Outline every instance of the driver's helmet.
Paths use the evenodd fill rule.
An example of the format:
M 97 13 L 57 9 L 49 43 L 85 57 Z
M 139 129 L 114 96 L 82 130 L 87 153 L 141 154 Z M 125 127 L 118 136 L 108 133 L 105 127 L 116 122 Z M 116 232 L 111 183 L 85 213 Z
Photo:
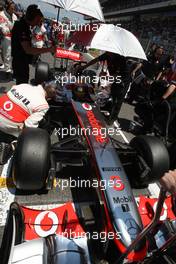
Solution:
M 86 85 L 84 84 L 79 84 L 75 86 L 74 89 L 74 93 L 77 98 L 82 99 L 86 97 Z
M 100 107 L 104 107 L 107 103 L 110 97 L 109 94 L 108 94 L 104 92 L 98 92 L 96 95 L 96 102 Z

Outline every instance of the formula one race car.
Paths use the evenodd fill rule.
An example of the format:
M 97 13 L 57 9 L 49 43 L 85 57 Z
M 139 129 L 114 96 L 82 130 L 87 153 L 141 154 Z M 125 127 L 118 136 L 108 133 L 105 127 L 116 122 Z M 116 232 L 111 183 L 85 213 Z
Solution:
M 72 204 L 68 203 L 62 206 L 49 211 L 44 211 L 34 210 L 21 206 L 21 207 L 16 203 L 12 203 L 9 212 L 2 242 L 0 259 L 2 264 L 12 263 L 25 264 L 30 263 L 37 264 L 60 263 L 64 264 L 73 263 L 77 263 L 81 264 L 86 263 L 91 264 L 86 235 L 80 224 L 74 208 Z
M 81 220 L 76 213 L 76 209 L 72 203 L 67 203 L 57 208 L 51 209 L 46 211 L 42 210 L 36 210 L 22 206 L 20 206 L 16 203 L 11 204 L 3 236 L 0 254 L 0 259 L 2 264 L 29 264 L 27 263 L 39 264 L 52 263 L 57 264 L 61 263 L 66 264 L 72 263 L 81 264 L 106 263 L 152 263 L 157 262 L 174 264 L 175 262 L 176 223 L 174 211 L 170 206 L 172 197 L 165 198 L 165 193 L 162 189 L 159 199 L 152 199 L 141 196 L 139 203 L 139 210 L 141 214 L 142 221 L 145 228 L 127 249 L 118 259 L 110 258 L 100 262 L 95 255 L 99 243 L 106 244 L 114 237 L 113 232 L 102 231 L 98 233 L 97 229 L 91 230 L 89 225 L 89 230 L 81 224 Z M 139 247 L 141 240 L 146 236 L 147 238 L 147 251 L 143 261 L 129 261 L 129 259 L 124 260 L 135 247 Z M 119 240 L 124 234 L 128 237 L 128 233 L 135 235 L 136 231 L 136 226 L 134 220 L 128 219 L 126 223 L 128 230 L 122 229 L 119 235 Z M 111 254 L 117 256 L 118 247 L 111 250 Z M 157 209 L 155 206 L 158 201 Z M 94 239 L 96 242 L 92 243 Z M 142 254 L 140 258 L 142 259 Z
M 154 223 L 159 225 L 153 230 L 153 221 L 151 225 L 152 230 L 143 230 L 144 225 L 148 226 L 153 218 L 154 214 L 153 206 L 157 201 L 153 201 L 140 199 L 138 209 L 133 193 L 132 188 L 144 188 L 150 183 L 160 178 L 169 168 L 169 155 L 163 143 L 157 138 L 145 136 L 140 136 L 132 139 L 129 145 L 122 143 L 110 136 L 115 132 L 107 128 L 103 116 L 100 111 L 99 107 L 94 100 L 93 88 L 86 84 L 76 83 L 59 87 L 62 100 L 51 103 L 51 109 L 47 121 L 46 129 L 24 129 L 18 140 L 17 147 L 13 159 L 12 171 L 14 183 L 18 189 L 35 191 L 44 188 L 51 189 L 55 177 L 62 178 L 64 168 L 67 167 L 77 175 L 81 167 L 82 173 L 82 177 L 92 182 L 96 179 L 99 184 L 95 190 L 102 204 L 98 203 L 94 215 L 99 223 L 99 227 L 98 232 L 102 231 L 113 234 L 113 245 L 116 250 L 113 249 L 114 263 L 151 263 L 150 260 L 155 260 L 161 258 L 160 249 L 156 242 L 160 240 L 158 232 L 162 233 L 164 238 L 160 244 L 167 250 L 166 242 L 170 239 L 174 227 L 174 223 L 169 232 L 169 238 L 164 237 L 168 231 L 162 231 L 175 220 L 175 215 L 172 209 L 170 221 L 158 222 L 158 211 L 160 216 L 163 203 L 163 197 L 166 192 L 161 192 L 161 202 L 158 206 L 156 218 L 153 219 Z M 101 253 L 105 255 L 110 246 L 109 241 L 105 244 L 100 243 Z M 50 136 L 47 131 L 49 127 L 49 133 L 54 131 L 58 138 L 56 142 L 51 144 Z M 49 237 L 48 241 L 42 242 L 38 240 L 36 247 L 42 247 L 43 243 L 52 244 Z M 71 136 L 71 132 L 64 135 L 59 131 L 73 131 L 74 129 L 75 134 Z M 147 214 L 149 219 L 142 221 L 140 214 Z M 37 72 L 41 77 L 40 64 Z M 89 263 L 85 261 L 82 262 L 76 261 L 72 263 Z M 103 182 L 106 188 L 99 188 Z M 45 263 L 60 263 L 51 261 Z M 77 246 L 74 243 L 73 248 Z M 42 64 L 42 72 L 44 67 Z M 170 207 L 171 202 L 168 203 Z

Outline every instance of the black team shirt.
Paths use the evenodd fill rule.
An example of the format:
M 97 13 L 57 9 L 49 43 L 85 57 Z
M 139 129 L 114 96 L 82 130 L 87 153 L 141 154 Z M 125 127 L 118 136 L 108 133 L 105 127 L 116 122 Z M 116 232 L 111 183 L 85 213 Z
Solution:
M 29 64 L 32 60 L 32 55 L 27 54 L 24 50 L 21 44 L 21 42 L 25 41 L 29 41 L 31 44 L 31 34 L 30 27 L 27 23 L 24 18 L 22 18 L 18 21 L 16 21 L 12 30 L 12 43 L 11 41 L 12 49 L 12 57 L 17 60 L 22 61 Z

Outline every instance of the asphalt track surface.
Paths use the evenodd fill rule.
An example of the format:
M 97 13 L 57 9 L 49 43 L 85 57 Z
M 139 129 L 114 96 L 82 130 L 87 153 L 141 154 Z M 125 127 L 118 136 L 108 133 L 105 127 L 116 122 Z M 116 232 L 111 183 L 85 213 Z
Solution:
M 11 178 L 8 178 L 8 165 L 0 166 L 0 171 L 1 175 L 0 180 L 0 242 L 1 240 L 4 226 L 8 209 L 11 202 L 16 201 L 20 204 L 28 206 L 39 209 L 49 209 L 57 206 L 66 202 L 71 201 L 76 204 L 78 202 L 85 206 L 89 203 L 95 201 L 94 193 L 91 189 L 87 190 L 83 188 L 66 188 L 62 189 L 58 187 L 56 182 L 54 189 L 48 192 L 39 193 L 35 194 L 19 192 L 16 192 L 14 185 Z M 122 130 L 118 136 L 118 140 L 122 142 L 126 141 L 130 141 L 133 136 L 132 134 L 123 131 L 128 127 L 130 120 L 133 120 L 134 116 L 133 106 L 124 103 L 120 113 L 120 118 L 122 126 Z M 4 74 L 1 70 L 0 75 L 0 93 L 2 94 L 8 91 L 15 82 L 8 82 L 3 81 Z M 53 58 L 50 54 L 42 56 L 42 60 L 49 62 L 51 69 L 54 63 Z M 69 169 L 65 171 L 65 177 L 76 177 L 80 175 L 74 175 L 74 172 Z M 34 69 L 35 68 L 31 67 L 30 72 L 30 78 L 33 79 L 34 77 Z M 144 194 L 144 190 L 134 192 L 137 197 L 140 192 Z M 147 190 L 145 190 L 145 191 L 147 195 Z

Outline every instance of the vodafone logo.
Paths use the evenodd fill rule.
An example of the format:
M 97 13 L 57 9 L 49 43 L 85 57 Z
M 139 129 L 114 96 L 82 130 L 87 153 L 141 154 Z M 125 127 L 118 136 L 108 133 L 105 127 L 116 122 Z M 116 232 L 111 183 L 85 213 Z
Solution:
M 82 106 L 85 110 L 90 111 L 92 110 L 92 106 L 90 104 L 84 103 L 83 102 Z
M 71 59 L 74 60 L 78 60 L 79 62 L 80 58 L 80 53 L 78 52 L 67 50 L 61 48 L 57 48 L 56 51 L 56 57 L 63 58 Z
M 112 176 L 111 175 L 110 180 L 114 182 L 113 189 L 117 191 L 122 191 L 125 187 L 125 186 L 122 181 L 120 177 L 121 176 Z
M 59 221 L 58 217 L 57 216 L 54 212 L 50 211 L 43 211 L 45 212 L 41 212 L 36 218 L 34 224 L 35 224 L 34 226 L 35 232 L 36 232 L 38 236 L 42 237 L 46 237 L 47 236 L 55 233 L 58 227 Z
M 160 221 L 163 221 L 167 219 L 167 211 L 168 209 L 166 203 L 164 203 L 163 206 L 163 213 L 160 217 Z M 155 213 L 156 211 L 157 203 L 159 202 L 155 202 L 153 206 L 153 209 Z
M 10 101 L 6 101 L 3 106 L 4 110 L 7 111 L 11 111 L 13 108 L 13 103 Z

